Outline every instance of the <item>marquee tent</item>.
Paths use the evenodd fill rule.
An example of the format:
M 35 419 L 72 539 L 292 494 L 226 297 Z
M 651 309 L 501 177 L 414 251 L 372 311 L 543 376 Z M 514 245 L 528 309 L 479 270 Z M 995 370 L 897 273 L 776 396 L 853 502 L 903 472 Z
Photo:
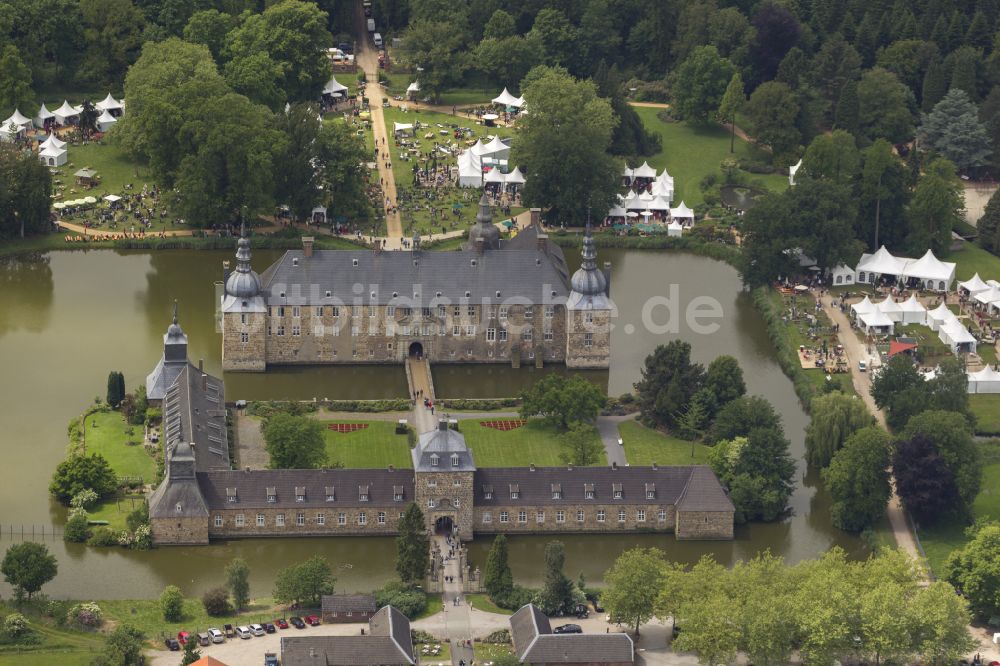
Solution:
M 18 133 L 27 131 L 32 125 L 32 120 L 20 113 L 18 109 L 15 109 L 12 115 L 2 122 L 2 126 L 5 128 L 9 128 L 12 124 L 18 127 Z
M 871 313 L 876 311 L 876 307 L 867 295 L 862 301 L 851 305 L 851 310 L 855 316 Z
M 623 170 L 623 177 L 629 180 L 633 179 L 633 169 L 629 167 L 626 165 Z
M 324 87 L 322 92 L 324 96 L 331 96 L 338 93 L 346 94 L 348 90 L 348 87 L 341 84 L 336 80 L 335 76 L 332 76 L 328 83 Z
M 667 226 L 668 236 L 675 237 L 682 236 L 683 227 L 675 221 L 671 221 Z
M 511 184 L 522 185 L 526 183 L 526 178 L 520 170 L 519 167 L 515 167 L 512 171 L 507 174 L 505 182 L 509 185 Z M 623 211 L 622 215 L 624 215 Z
M 409 99 L 415 99 L 420 92 L 421 88 L 419 81 L 412 81 L 408 86 L 406 90 L 406 94 Z
M 629 210 L 645 210 L 647 202 L 643 201 L 640 196 L 632 192 L 630 192 L 626 197 L 623 203 L 624 207 Z
M 44 127 L 47 120 L 54 118 L 54 114 L 47 109 L 46 105 L 42 103 L 40 108 L 33 121 L 36 127 L 40 129 Z
M 96 123 L 98 131 L 102 132 L 106 132 L 112 128 L 117 123 L 117 119 L 112 115 L 109 110 L 104 110 L 98 118 L 97 117 Z
M 853 284 L 854 282 L 855 274 L 853 270 L 842 264 L 838 264 L 831 272 L 831 279 L 835 285 Z
M 509 93 L 506 87 L 505 87 L 499 96 L 491 100 L 495 104 L 508 107 L 520 108 L 524 103 L 523 98 L 514 97 L 513 95 Z
M 976 339 L 956 318 L 943 324 L 938 331 L 940 340 L 951 347 L 953 353 L 969 352 L 975 349 Z
M 917 323 L 926 325 L 927 319 L 927 310 L 917 299 L 915 293 L 906 301 L 899 304 L 902 312 L 902 323 L 907 324 Z
M 864 328 L 867 334 L 892 334 L 894 329 L 894 322 L 883 312 L 876 310 L 874 312 L 862 313 L 858 315 L 858 320 L 862 328 Z
M 654 181 L 650 192 L 655 196 L 659 196 L 669 202 L 672 201 L 673 195 L 673 185 L 672 178 L 669 182 L 665 180 L 658 179 Z
M 883 244 L 874 254 L 863 254 L 856 268 L 856 280 L 860 283 L 874 283 L 876 275 L 902 276 L 906 267 L 907 259 L 893 256 Z
M 981 370 L 968 374 L 968 393 L 1000 393 L 1000 373 L 995 370 L 990 366 L 986 366 Z
M 121 201 L 121 196 L 110 194 L 103 197 L 103 200 L 109 203 L 116 203 Z
M 952 321 L 958 321 L 956 316 L 943 302 L 933 310 L 929 310 L 926 314 L 927 325 L 933 330 L 936 331 L 947 322 Z
M 44 149 L 49 147 L 53 147 L 61 149 L 66 147 L 67 143 L 61 140 L 53 134 L 50 134 L 39 146 L 39 150 Z
M 973 298 L 978 304 L 994 308 L 1000 308 L 1000 290 L 996 287 L 992 287 L 988 290 L 979 292 L 973 295 Z
M 694 221 L 694 213 L 692 209 L 688 208 L 682 200 L 678 207 L 670 209 L 671 218 L 675 220 L 689 220 L 692 225 Z
M 510 147 L 501 141 L 499 136 L 494 136 L 494 138 L 488 143 L 483 146 L 481 154 L 489 156 L 498 159 L 505 159 L 509 157 Z
M 958 283 L 959 288 L 968 294 L 973 295 L 980 292 L 989 290 L 990 285 L 981 279 L 977 272 L 971 279 Z
M 795 176 L 797 172 L 802 165 L 802 160 L 801 158 L 796 164 L 789 167 L 789 176 L 788 178 L 790 187 L 795 185 Z
M 414 125 L 411 123 L 405 123 L 393 122 L 393 134 L 397 136 L 403 134 L 401 135 L 405 135 L 412 136 L 414 131 Z
M 49 146 L 39 151 L 39 158 L 44 165 L 51 167 L 58 167 L 66 164 L 68 160 L 68 154 L 66 149 L 53 146 Z
M 0 141 L 8 142 L 13 141 L 22 136 L 23 130 L 17 125 L 13 123 L 0 125 Z
M 903 312 L 901 306 L 890 297 L 886 297 L 884 301 L 876 304 L 876 308 L 894 322 L 900 322 L 903 318 Z
M 908 261 L 903 272 L 904 277 L 917 279 L 929 290 L 945 291 L 949 289 L 955 278 L 955 272 L 956 264 L 951 262 L 941 262 L 929 248 L 920 259 Z
M 505 175 L 498 169 L 494 168 L 487 171 L 483 179 L 485 183 L 497 183 L 502 184 L 506 182 Z
M 632 173 L 633 178 L 641 178 L 656 179 L 657 174 L 655 169 L 648 165 L 648 162 L 645 161 L 641 166 L 635 168 Z
M 483 181 L 482 166 L 482 161 L 480 156 L 476 154 L 470 149 L 460 154 L 457 159 L 459 175 L 458 182 L 458 187 L 480 187 Z
M 607 217 L 625 217 L 627 212 L 622 206 L 613 206 L 609 211 Z
M 122 103 L 112 97 L 110 91 L 107 96 L 101 101 L 95 104 L 95 108 L 100 111 L 105 111 L 110 112 L 114 115 L 121 115 L 120 113 L 116 114 L 114 112 L 120 112 L 124 109 Z
M 471 152 L 473 154 L 477 156 L 481 156 L 485 154 L 485 146 L 481 140 L 477 140 L 475 144 L 470 147 L 467 152 Z
M 74 120 L 79 118 L 79 115 L 82 109 L 78 107 L 74 107 L 64 100 L 63 104 L 56 110 L 52 113 L 57 124 L 64 125 L 71 124 Z
M 669 202 L 661 196 L 655 196 L 652 200 L 648 202 L 648 209 L 655 211 L 669 211 L 670 207 Z

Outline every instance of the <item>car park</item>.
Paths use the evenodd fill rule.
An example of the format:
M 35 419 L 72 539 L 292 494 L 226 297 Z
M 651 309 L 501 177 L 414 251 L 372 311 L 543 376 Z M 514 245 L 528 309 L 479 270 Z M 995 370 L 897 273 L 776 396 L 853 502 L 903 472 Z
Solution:
M 180 651 L 180 643 L 174 638 L 165 638 L 165 645 L 169 651 Z
M 237 636 L 242 639 L 248 639 L 252 638 L 253 634 L 248 626 L 238 626 L 235 631 Z
M 211 641 L 209 635 L 203 632 L 199 632 L 197 635 L 198 644 L 201 646 L 206 646 L 210 645 Z
M 554 634 L 579 634 L 583 633 L 581 626 L 577 624 L 565 624 L 556 627 L 552 630 Z
M 294 616 L 289 619 L 291 625 L 298 629 L 304 629 L 306 625 L 302 619 L 298 616 Z
M 188 632 L 183 630 L 178 632 L 177 637 L 178 642 L 183 646 L 186 645 L 187 641 L 189 640 L 190 636 Z
M 213 643 L 221 643 L 225 642 L 225 636 L 222 631 L 216 628 L 209 628 L 208 633 L 210 638 Z
M 315 615 L 310 615 L 305 618 L 306 623 L 311 626 L 320 626 L 321 622 L 319 617 Z
M 251 624 L 249 627 L 250 631 L 252 632 L 254 636 L 261 636 L 265 635 L 265 630 L 262 625 L 258 624 Z
M 289 626 L 288 621 L 283 618 L 279 618 L 274 621 L 274 624 L 280 629 L 287 629 Z

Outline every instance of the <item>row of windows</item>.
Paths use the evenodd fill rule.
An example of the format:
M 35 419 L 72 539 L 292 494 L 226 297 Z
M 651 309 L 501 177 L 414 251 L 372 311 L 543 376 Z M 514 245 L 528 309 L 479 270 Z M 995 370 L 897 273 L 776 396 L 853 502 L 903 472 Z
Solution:
M 245 514 L 235 514 L 234 523 L 237 528 L 246 527 L 247 521 Z M 275 515 L 274 527 L 286 527 L 286 516 L 283 512 Z M 294 520 L 294 525 L 303 527 L 306 523 L 305 513 L 295 513 Z M 337 513 L 335 523 L 339 526 L 346 526 L 348 522 L 347 513 Z M 259 512 L 256 516 L 256 527 L 267 527 L 267 519 L 265 514 Z M 357 525 L 368 525 L 368 517 L 366 512 L 358 512 L 356 519 Z M 379 525 L 385 525 L 387 520 L 386 512 L 380 511 L 375 516 L 375 523 Z M 316 513 L 314 523 L 320 526 L 326 525 L 326 513 Z M 214 515 L 214 524 L 216 528 L 224 527 L 224 517 L 220 515 Z
M 516 522 L 525 525 L 528 521 L 528 513 L 525 509 L 516 514 Z M 555 510 L 555 523 L 566 523 L 566 510 Z M 646 522 L 647 514 L 646 509 L 637 509 L 635 516 L 636 522 Z M 541 524 L 546 522 L 546 511 L 539 510 L 534 512 L 535 516 L 535 522 Z M 484 511 L 482 515 L 482 523 L 488 524 L 493 522 L 493 511 Z M 505 524 L 510 522 L 510 515 L 508 511 L 499 511 L 499 523 Z M 599 508 L 596 512 L 596 521 L 601 523 L 606 522 L 606 511 Z M 621 508 L 617 513 L 618 523 L 625 523 L 627 519 L 627 511 Z M 667 517 L 667 512 L 664 508 L 657 511 L 657 521 L 666 523 Z M 586 512 L 582 510 L 576 510 L 576 522 L 583 523 L 586 519 Z
M 289 309 L 293 318 L 301 318 L 301 306 L 270 306 L 268 312 L 269 316 L 285 317 Z M 447 316 L 447 306 L 437 304 L 436 308 L 426 307 L 419 308 L 422 317 L 430 317 L 434 316 L 443 317 Z M 385 309 L 387 317 L 395 317 L 397 313 L 402 317 L 412 316 L 414 308 L 388 305 Z M 509 317 L 509 306 L 489 306 L 488 313 L 489 317 L 505 320 Z M 341 317 L 341 306 L 314 306 L 314 316 L 323 317 L 326 313 L 326 307 L 330 307 L 330 314 L 334 317 Z M 359 305 L 344 306 L 345 312 L 349 307 L 351 316 L 356 317 L 362 316 L 363 306 Z M 548 305 L 544 307 L 544 318 L 553 318 L 555 314 L 555 306 Z M 476 306 L 469 305 L 465 307 L 467 317 L 476 317 Z M 368 316 L 374 319 L 377 315 L 379 306 L 368 306 Z M 452 309 L 453 316 L 458 317 L 462 316 L 462 306 L 456 304 Z M 525 307 L 523 315 L 527 319 L 533 319 L 533 308 Z M 587 321 L 591 321 L 592 314 L 587 312 Z
M 504 342 L 508 341 L 508 331 L 504 329 L 488 328 L 486 340 Z M 325 328 L 322 324 L 314 325 L 314 336 L 321 337 L 325 335 Z M 593 347 L 593 333 L 585 333 L 584 346 L 588 348 Z M 425 325 L 422 330 L 422 335 L 427 336 L 434 335 L 433 325 Z M 522 337 L 524 341 L 529 342 L 533 340 L 533 332 L 529 329 L 523 332 Z M 546 329 L 543 333 L 543 340 L 552 341 L 554 336 L 552 330 Z M 291 337 L 298 337 L 302 334 L 300 327 L 296 325 L 291 328 Z M 466 326 L 465 331 L 467 336 L 475 336 L 476 326 Z M 249 333 L 244 332 L 240 334 L 240 343 L 249 344 Z M 409 326 L 402 326 L 400 334 L 405 337 L 411 335 L 411 330 Z M 277 336 L 285 336 L 285 325 L 278 325 L 276 331 Z M 452 334 L 456 337 L 461 337 L 462 327 L 454 326 Z M 352 327 L 351 335 L 356 338 L 360 333 L 359 327 Z M 339 336 L 339 326 L 331 328 L 333 337 Z M 393 329 L 387 326 L 385 333 L 386 337 L 394 335 Z M 442 327 L 438 330 L 438 335 L 444 335 L 446 329 Z M 421 334 L 419 327 L 414 327 L 415 334 Z M 370 329 L 368 335 L 377 335 L 377 332 Z M 272 328 L 268 325 L 268 335 L 272 335 Z M 392 343 L 388 343 L 387 349 L 392 350 Z M 372 356 L 375 350 L 370 350 Z

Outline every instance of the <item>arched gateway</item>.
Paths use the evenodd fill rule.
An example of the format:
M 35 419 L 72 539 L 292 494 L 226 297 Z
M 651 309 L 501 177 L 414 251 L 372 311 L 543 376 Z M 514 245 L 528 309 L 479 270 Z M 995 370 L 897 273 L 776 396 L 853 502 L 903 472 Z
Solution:
M 411 451 L 415 475 L 414 499 L 425 513 L 427 529 L 431 531 L 453 533 L 463 540 L 471 540 L 473 536 L 473 479 L 476 469 L 472 455 L 461 433 L 448 427 L 447 421 L 441 420 L 435 430 L 421 434 L 418 445 Z

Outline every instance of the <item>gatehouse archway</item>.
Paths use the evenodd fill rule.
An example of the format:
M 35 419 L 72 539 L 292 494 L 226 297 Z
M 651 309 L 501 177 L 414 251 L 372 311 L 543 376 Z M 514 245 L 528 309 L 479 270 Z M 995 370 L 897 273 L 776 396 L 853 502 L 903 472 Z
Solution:
M 408 349 L 408 353 L 410 357 L 415 358 L 422 358 L 424 352 L 423 348 L 422 343 L 416 341 L 411 343 Z
M 453 519 L 449 516 L 441 516 L 435 521 L 434 532 L 437 534 L 451 535 L 454 527 Z

